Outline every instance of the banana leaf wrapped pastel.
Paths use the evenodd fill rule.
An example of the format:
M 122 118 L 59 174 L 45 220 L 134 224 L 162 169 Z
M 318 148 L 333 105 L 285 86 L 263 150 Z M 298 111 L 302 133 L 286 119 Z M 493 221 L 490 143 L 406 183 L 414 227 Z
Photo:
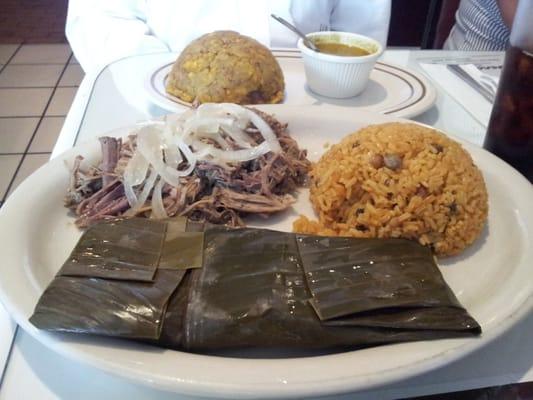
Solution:
M 313 297 L 311 303 L 322 320 L 373 310 L 391 307 L 421 307 L 444 306 L 460 307 L 459 303 L 446 284 L 435 263 L 430 248 L 419 246 L 416 242 L 403 239 L 369 239 L 355 241 L 346 237 L 325 237 L 299 236 L 297 240 L 300 255 L 305 266 L 306 278 Z
M 159 221 L 133 218 L 112 220 L 92 226 L 83 234 L 75 248 L 54 279 L 42 295 L 30 320 L 34 325 L 47 330 L 85 333 L 126 338 L 156 341 L 160 339 L 169 302 L 187 271 L 202 266 L 203 233 L 185 232 L 185 221 L 178 219 Z
M 152 342 L 154 344 L 165 348 L 180 349 L 182 348 L 184 332 L 184 321 L 187 310 L 189 295 L 191 286 L 192 276 L 198 272 L 198 270 L 191 270 L 186 272 L 178 289 L 173 294 L 169 300 L 164 317 L 161 334 L 159 338 Z
M 162 326 L 161 322 L 164 317 L 167 303 L 185 274 L 185 270 L 158 270 L 153 282 L 123 281 L 111 279 L 63 276 L 56 277 L 42 295 L 30 321 L 39 328 L 56 331 L 75 332 L 132 339 L 158 340 L 161 334 Z
M 355 347 L 396 342 L 470 335 L 479 332 L 479 326 L 461 306 L 443 279 L 431 253 L 417 243 L 399 239 L 381 240 L 303 236 L 266 230 L 250 229 L 230 230 L 210 227 L 205 233 L 204 266 L 197 273 L 186 316 L 184 347 L 192 351 L 209 351 L 226 348 L 261 347 L 273 347 L 317 349 L 344 346 Z
M 154 221 L 140 221 L 136 219 L 117 219 L 87 229 L 58 274 L 72 276 L 85 276 L 124 280 L 152 281 L 157 269 L 165 234 L 165 225 Z
M 102 253 L 98 270 L 77 268 L 75 276 L 69 275 L 70 269 L 63 267 L 39 301 L 31 321 L 41 329 L 113 336 L 144 341 L 164 347 L 195 352 L 210 352 L 227 349 L 262 348 L 319 349 L 356 348 L 389 343 L 478 335 L 482 329 L 461 305 L 444 280 L 430 251 L 414 242 L 397 239 L 369 239 L 317 237 L 252 228 L 233 229 L 225 227 L 187 223 L 178 219 L 149 222 L 163 226 L 139 233 L 138 222 L 132 222 L 136 237 L 158 235 L 163 237 L 151 242 L 150 251 L 160 244 L 153 280 L 140 281 L 136 274 L 126 270 L 121 278 L 114 270 L 107 278 L 101 276 L 108 264 L 112 266 L 121 258 L 109 251 Z M 103 242 L 116 241 L 130 244 L 108 222 L 95 225 L 81 239 L 73 254 L 77 254 L 85 246 L 98 246 L 96 238 Z M 121 222 L 121 230 L 130 222 Z
M 204 266 L 195 275 L 185 322 L 185 336 L 184 347 L 192 351 L 242 347 L 282 347 L 301 346 L 310 347 L 320 339 L 321 326 L 308 302 L 309 293 L 306 287 L 300 260 L 293 234 L 254 229 L 229 230 L 213 227 L 205 231 Z

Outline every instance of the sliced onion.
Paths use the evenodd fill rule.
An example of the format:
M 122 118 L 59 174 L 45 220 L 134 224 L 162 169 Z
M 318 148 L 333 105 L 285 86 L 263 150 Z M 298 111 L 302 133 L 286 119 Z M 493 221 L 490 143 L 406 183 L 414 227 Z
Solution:
M 247 110 L 251 121 L 259 130 L 264 138 L 266 142 L 270 143 L 270 147 L 273 152 L 278 153 L 282 150 L 279 142 L 275 134 L 271 128 L 261 117 L 251 110 Z
M 151 205 L 152 207 L 152 212 L 151 217 L 158 219 L 162 219 L 169 217 L 164 207 L 162 196 L 162 192 L 164 184 L 164 180 L 160 178 L 154 188 L 152 195 Z
M 247 109 L 239 105 L 231 103 L 207 103 L 200 106 L 197 111 L 199 116 L 204 117 L 202 116 L 224 117 L 228 118 L 229 117 L 243 124 L 240 128 L 245 129 L 249 122 L 249 116 L 247 112 Z
M 186 137 L 192 134 L 198 135 L 196 134 L 219 133 L 220 123 L 219 119 L 211 117 L 207 117 L 201 118 L 196 116 L 190 118 L 184 123 L 183 132 L 183 136 Z M 226 118 L 226 122 L 230 122 L 232 121 Z
M 182 161 L 183 160 L 180 153 L 178 148 L 172 145 L 173 139 L 175 132 L 176 122 L 175 124 L 176 118 L 170 114 L 165 117 L 165 124 L 162 131 L 162 146 L 164 154 L 165 161 L 170 167 L 177 168 Z
M 131 184 L 125 180 L 123 181 L 125 195 L 131 208 L 136 207 L 136 206 L 138 202 L 137 196 Z
M 234 140 L 237 145 L 243 148 L 251 148 L 253 143 L 253 139 L 247 134 L 237 126 L 234 124 L 221 124 L 220 127 L 224 132 Z
M 179 186 L 180 182 L 179 178 L 186 175 L 186 174 L 168 166 L 163 162 L 160 137 L 157 130 L 152 127 L 146 126 L 148 127 L 141 128 L 137 136 L 137 150 L 144 156 L 157 172 L 165 181 L 174 186 Z
M 138 152 L 135 152 L 131 159 L 129 161 L 124 171 L 123 179 L 123 183 L 126 197 L 130 205 L 130 207 L 134 207 L 137 203 L 137 197 L 133 188 L 133 187 L 138 185 L 142 183 L 145 179 L 148 171 L 149 165 L 148 161 Z
M 139 152 L 135 152 L 131 159 L 129 161 L 124 171 L 124 179 L 134 186 L 141 184 L 144 180 L 148 171 L 149 164 L 145 157 L 141 154 Z
M 158 176 L 158 174 L 155 170 L 151 170 L 145 182 L 142 190 L 139 196 L 136 204 L 127 211 L 125 213 L 126 216 L 132 216 L 136 214 L 144 205 L 151 191 Z
M 234 162 L 242 162 L 252 160 L 271 151 L 269 144 L 270 143 L 264 142 L 259 145 L 249 149 L 236 150 L 232 151 L 225 151 L 203 142 L 199 141 L 194 141 L 193 147 L 212 157 L 211 161 Z
M 183 158 L 178 148 L 177 148 L 171 144 L 169 145 L 165 145 L 164 151 L 165 161 L 168 165 L 169 166 L 176 169 L 183 160 Z
M 223 104 L 203 104 L 195 110 L 189 110 L 180 115 L 167 116 L 164 121 L 141 126 L 137 133 L 137 150 L 124 171 L 124 184 L 126 196 L 130 205 L 135 211 L 143 206 L 159 175 L 158 181 L 152 197 L 154 216 L 158 217 L 165 214 L 161 191 L 165 182 L 175 187 L 181 184 L 180 178 L 192 174 L 198 160 L 207 160 L 229 169 L 228 164 L 252 160 L 269 152 L 280 152 L 281 148 L 278 138 L 268 124 L 255 112 L 235 104 L 221 103 Z M 251 122 L 265 139 L 261 144 L 256 145 L 255 141 L 245 130 Z M 133 189 L 144 181 L 142 192 L 137 195 Z M 220 148 L 212 144 L 206 143 L 206 139 L 215 142 Z M 241 149 L 233 150 L 231 141 Z M 180 171 L 179 166 L 186 164 L 185 168 Z M 147 177 L 150 166 L 152 167 Z
M 197 112 L 197 110 L 191 108 L 184 112 L 178 115 L 177 114 L 177 119 L 175 121 L 177 126 L 181 125 L 187 120 L 191 117 L 195 115 Z M 173 120 L 169 121 L 172 122 L 172 121 Z
M 189 165 L 185 170 L 179 171 L 184 175 L 182 176 L 187 176 L 191 174 L 194 169 L 196 165 L 196 161 L 197 159 L 190 149 L 188 145 L 184 143 L 181 139 L 177 137 L 175 140 L 175 142 L 185 157 Z
M 226 161 L 229 160 L 241 161 L 244 159 L 248 160 L 254 155 L 259 156 L 269 151 L 277 152 L 281 151 L 281 147 L 275 134 L 267 123 L 258 115 L 254 112 L 238 105 L 225 103 L 221 104 L 203 104 L 197 109 L 197 113 L 186 122 L 187 126 L 184 130 L 184 141 L 190 145 L 194 142 L 196 149 L 206 150 L 206 146 L 197 143 L 199 138 L 208 138 L 215 141 L 222 149 L 234 153 L 225 157 L 218 151 L 209 151 L 208 153 L 215 161 L 218 159 Z M 243 129 L 248 126 L 251 121 L 260 132 L 268 145 L 269 149 L 264 146 L 254 150 L 254 140 Z M 221 131 L 232 139 L 236 145 L 244 149 L 250 149 L 250 152 L 238 150 L 231 150 L 229 146 L 225 145 L 226 141 L 222 136 Z M 197 158 L 202 159 L 197 153 Z M 202 155 L 206 155 L 205 150 Z
M 229 150 L 231 149 L 230 145 L 223 137 L 220 132 L 219 130 L 218 132 L 214 133 L 204 133 L 202 134 L 198 133 L 194 134 L 192 141 L 193 140 L 194 142 L 194 138 L 202 138 L 209 139 L 215 142 L 224 150 Z

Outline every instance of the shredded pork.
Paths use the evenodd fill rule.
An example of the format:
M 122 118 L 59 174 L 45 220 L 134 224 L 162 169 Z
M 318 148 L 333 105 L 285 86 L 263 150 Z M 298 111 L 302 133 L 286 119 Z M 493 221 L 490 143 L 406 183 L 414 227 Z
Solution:
M 251 161 L 234 163 L 227 168 L 204 161 L 198 162 L 192 174 L 181 178 L 179 186 L 174 187 L 166 183 L 163 188 L 163 203 L 166 213 L 170 216 L 180 215 L 187 216 L 193 220 L 236 226 L 243 225 L 242 217 L 248 214 L 266 215 L 281 211 L 291 206 L 295 200 L 292 195 L 297 188 L 305 184 L 310 164 L 306 157 L 306 151 L 299 148 L 295 140 L 290 137 L 287 131 L 287 124 L 282 124 L 272 116 L 254 109 L 270 126 L 275 133 L 283 150 L 278 153 L 269 152 Z M 136 145 L 136 137 L 131 135 L 125 141 L 110 137 L 100 138 L 102 160 L 99 166 L 82 167 L 83 158 L 79 156 L 75 159 L 71 174 L 70 184 L 65 199 L 65 205 L 77 215 L 76 224 L 80 227 L 86 227 L 100 220 L 121 216 L 131 208 L 124 192 L 122 176 L 125 167 L 134 153 Z M 251 124 L 246 130 L 258 145 L 263 140 L 261 133 Z M 144 206 L 139 209 L 136 215 L 151 216 L 151 203 L 149 197 Z M 228 136 L 228 145 L 233 148 L 235 145 Z

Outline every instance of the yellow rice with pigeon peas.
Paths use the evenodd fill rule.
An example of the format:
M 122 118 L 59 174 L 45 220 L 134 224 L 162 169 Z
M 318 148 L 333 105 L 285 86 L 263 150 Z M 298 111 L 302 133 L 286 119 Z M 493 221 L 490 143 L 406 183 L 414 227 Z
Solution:
M 367 127 L 346 137 L 339 143 L 331 147 L 311 169 L 310 199 L 319 221 L 312 221 L 302 215 L 293 225 L 295 232 L 315 234 L 383 238 L 398 237 L 417 240 L 423 245 L 430 246 L 438 256 L 456 255 L 473 243 L 483 230 L 488 215 L 488 196 L 482 175 L 469 154 L 461 145 L 435 130 L 415 124 L 403 123 L 389 123 Z

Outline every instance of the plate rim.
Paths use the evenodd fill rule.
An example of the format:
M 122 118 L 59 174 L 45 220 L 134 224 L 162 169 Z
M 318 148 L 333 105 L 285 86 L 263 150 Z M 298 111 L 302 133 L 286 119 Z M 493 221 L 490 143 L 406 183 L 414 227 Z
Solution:
M 378 60 L 374 69 L 377 69 L 384 73 L 391 75 L 403 81 L 410 87 L 412 92 L 414 92 L 413 82 L 416 82 L 423 94 L 415 100 L 405 105 L 401 105 L 410 100 L 411 97 L 391 107 L 386 108 L 380 111 L 368 111 L 401 118 L 411 118 L 419 115 L 426 111 L 433 106 L 437 98 L 437 93 L 436 89 L 423 74 L 411 68 L 402 66 L 398 64 Z M 159 87 L 164 87 L 166 77 L 175 61 L 166 61 L 153 68 L 145 77 L 143 86 L 151 101 L 160 107 L 170 112 L 175 112 L 189 108 L 191 103 L 182 100 L 172 95 L 166 93 L 162 93 Z M 300 53 L 297 49 L 271 49 L 275 58 L 289 58 L 302 60 Z M 361 110 L 356 107 L 344 106 L 348 108 L 366 112 L 367 110 Z M 398 72 L 410 77 L 411 81 L 398 74 Z M 390 72 L 391 68 L 397 72 Z
M 480 338 L 470 339 L 447 339 L 459 344 L 452 348 L 423 359 L 409 365 L 409 371 L 402 370 L 392 374 L 389 370 L 384 371 L 378 379 L 374 373 L 366 377 L 364 384 L 361 384 L 361 377 L 346 376 L 330 380 L 310 383 L 306 381 L 299 383 L 293 382 L 273 388 L 259 388 L 256 382 L 248 383 L 247 390 L 230 384 L 223 386 L 203 383 L 203 391 L 199 390 L 199 382 L 181 381 L 174 378 L 155 375 L 149 376 L 134 369 L 121 365 L 118 371 L 115 364 L 106 362 L 102 366 L 102 359 L 98 358 L 78 349 L 72 350 L 71 346 L 65 346 L 53 335 L 39 331 L 29 323 L 26 316 L 17 313 L 17 307 L 4 293 L 4 282 L 0 279 L 0 298 L 18 323 L 29 333 L 39 341 L 61 354 L 82 363 L 91 365 L 97 368 L 130 380 L 139 381 L 155 388 L 171 390 L 183 393 L 208 396 L 223 395 L 230 397 L 264 396 L 268 397 L 313 395 L 341 393 L 353 390 L 366 390 L 405 379 L 450 363 L 467 355 L 488 344 L 509 330 L 533 308 L 531 288 L 528 295 L 516 309 L 495 327 Z M 510 172 L 512 177 L 531 187 L 525 178 L 501 160 L 477 146 L 453 137 L 469 150 L 473 149 L 491 157 L 498 167 Z M 58 164 L 68 157 L 93 144 L 96 140 L 76 146 L 43 166 L 19 187 L 31 185 L 31 177 L 43 170 L 52 163 Z M 0 218 L 11 210 L 13 204 L 23 191 L 17 189 L 0 210 Z M 359 113 L 366 114 L 379 119 L 389 119 L 380 114 L 359 111 Z M 131 130 L 135 125 L 131 125 L 111 132 Z M 310 107 L 314 106 L 283 106 L 293 108 Z M 383 374 L 390 376 L 387 380 L 382 379 Z M 269 108 L 281 107 L 278 105 L 264 107 Z M 262 386 L 269 385 L 264 381 Z

